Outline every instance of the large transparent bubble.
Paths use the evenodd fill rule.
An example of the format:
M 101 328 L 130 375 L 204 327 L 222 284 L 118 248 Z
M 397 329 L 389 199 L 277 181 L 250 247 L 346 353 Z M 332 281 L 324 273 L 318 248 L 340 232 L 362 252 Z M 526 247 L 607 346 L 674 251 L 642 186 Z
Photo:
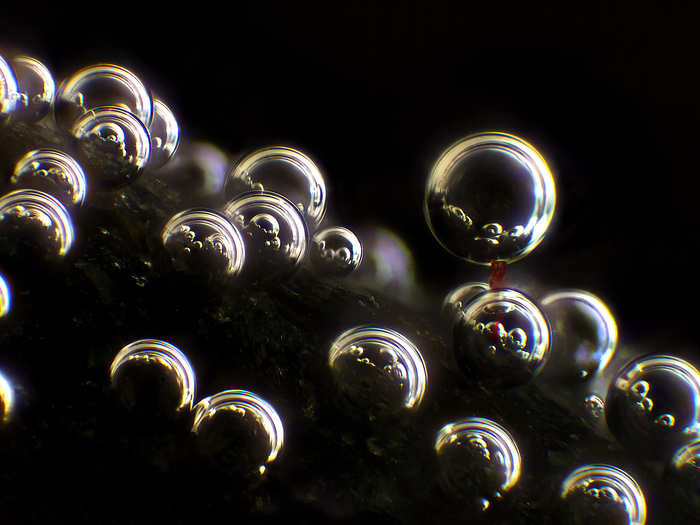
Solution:
M 10 383 L 0 370 L 0 423 L 6 423 L 10 418 L 14 404 L 14 391 Z
M 154 113 L 153 120 L 149 128 L 149 133 L 151 137 L 151 156 L 149 162 L 149 169 L 156 169 L 161 167 L 167 163 L 173 156 L 177 150 L 179 145 L 180 135 L 179 126 L 175 117 L 170 108 L 158 98 L 153 99 L 154 109 Z
M 368 326 L 359 326 L 346 331 L 339 335 L 329 349 L 329 363 L 336 383 L 347 401 L 369 415 L 370 419 L 379 415 L 396 413 L 404 409 L 413 409 L 420 406 L 427 384 L 427 372 L 425 363 L 417 347 L 403 335 L 390 329 Z
M 550 336 L 547 321 L 538 306 L 520 292 L 512 289 L 498 289 L 484 292 L 476 296 L 463 308 L 454 325 L 453 331 L 455 355 L 457 362 L 464 373 L 471 378 L 500 386 L 513 386 L 527 382 L 542 369 L 550 353 Z
M 273 146 L 260 149 L 244 157 L 234 165 L 227 178 L 225 188 L 226 194 L 230 198 L 242 193 L 252 191 L 270 191 L 282 194 L 292 202 L 304 215 L 311 230 L 315 230 L 324 217 L 326 209 L 326 193 L 325 182 L 319 169 L 309 157 L 300 151 L 292 148 L 280 146 Z
M 447 491 L 480 510 L 484 511 L 490 508 L 492 503 L 500 499 L 518 483 L 521 471 L 521 457 L 515 440 L 507 430 L 493 421 L 478 417 L 471 417 L 458 420 L 446 425 L 439 430 L 434 446 L 440 462 L 442 483 Z
M 613 435 L 624 445 L 646 456 L 667 459 L 681 444 L 698 435 L 700 411 L 700 375 L 694 366 L 679 358 L 667 355 L 648 355 L 632 360 L 620 370 L 609 386 L 605 407 L 606 421 Z
M 605 304 L 597 297 L 587 292 L 578 290 L 563 290 L 548 295 L 541 300 L 540 304 L 549 321 L 552 334 L 552 348 L 550 360 L 543 375 L 565 381 L 585 381 L 604 369 L 613 357 L 617 344 L 617 328 L 614 318 Z
M 18 98 L 17 83 L 14 71 L 6 59 L 0 54 L 0 123 L 6 119 L 15 109 Z
M 194 407 L 194 420 L 192 431 L 196 434 L 203 451 L 224 467 L 244 475 L 248 475 L 254 472 L 264 474 L 267 465 L 275 461 L 284 443 L 284 429 L 281 419 L 273 406 L 256 394 L 245 390 L 226 390 L 200 400 Z
M 362 246 L 356 235 L 348 229 L 343 227 L 330 227 L 319 231 L 313 236 L 310 258 L 313 265 L 321 274 L 336 277 L 345 277 L 357 269 L 362 262 Z
M 175 346 L 165 341 L 154 339 L 143 339 L 132 342 L 121 349 L 112 361 L 110 368 L 110 378 L 112 385 L 119 393 L 121 399 L 128 408 L 155 414 L 172 415 L 179 411 L 189 411 L 192 407 L 195 391 L 195 376 L 194 371 L 187 357 Z
M 555 205 L 555 188 L 552 175 L 545 161 L 531 145 L 519 138 L 505 133 L 490 132 L 473 135 L 459 141 L 444 151 L 431 170 L 425 193 L 425 213 L 428 224 L 434 236 L 445 249 L 456 256 L 477 264 L 487 265 L 494 261 L 513 262 L 527 255 L 541 242 L 552 218 Z
M 246 273 L 250 278 L 262 281 L 287 276 L 298 268 L 306 254 L 309 240 L 309 234 L 303 215 L 291 202 L 280 194 L 269 192 L 250 192 L 237 197 L 224 206 L 223 213 L 242 233 L 246 246 Z
M 12 59 L 11 63 L 16 76 L 18 92 L 18 102 L 12 118 L 33 122 L 39 121 L 48 114 L 55 97 L 55 83 L 52 75 L 45 65 L 35 58 L 22 55 Z
M 73 127 L 75 121 L 88 111 L 101 107 L 118 107 L 131 113 L 147 128 L 151 123 L 153 116 L 153 104 L 150 93 L 136 75 L 124 67 L 112 64 L 97 64 L 80 69 L 61 83 L 56 93 L 55 112 L 56 121 L 61 126 L 67 129 Z
M 27 153 L 16 163 L 10 182 L 14 185 L 41 190 L 51 194 L 61 201 L 66 206 L 81 206 L 84 202 L 87 190 L 87 182 L 82 167 L 70 156 L 61 151 L 49 148 L 33 150 Z
M 593 464 L 580 467 L 571 472 L 562 483 L 560 495 L 559 522 L 574 525 L 586 525 L 594 523 L 602 523 L 614 525 L 644 525 L 646 521 L 646 504 L 644 496 L 637 482 L 627 473 L 616 467 L 602 464 Z

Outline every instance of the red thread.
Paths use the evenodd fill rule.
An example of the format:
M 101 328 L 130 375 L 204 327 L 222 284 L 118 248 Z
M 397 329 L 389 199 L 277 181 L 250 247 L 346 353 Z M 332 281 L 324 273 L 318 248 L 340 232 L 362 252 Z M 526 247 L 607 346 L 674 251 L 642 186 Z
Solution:
M 506 262 L 502 261 L 492 260 L 491 263 L 491 269 L 489 279 L 489 286 L 491 289 L 498 288 L 503 288 L 504 286 L 506 267 Z

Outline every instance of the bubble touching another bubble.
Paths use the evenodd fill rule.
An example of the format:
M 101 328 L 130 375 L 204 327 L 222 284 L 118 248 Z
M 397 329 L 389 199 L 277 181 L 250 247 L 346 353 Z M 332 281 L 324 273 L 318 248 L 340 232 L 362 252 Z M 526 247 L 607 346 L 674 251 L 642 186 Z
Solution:
M 312 238 L 311 262 L 318 271 L 326 275 L 337 277 L 345 277 L 357 269 L 362 261 L 362 246 L 356 235 L 348 229 L 343 227 L 330 227 L 317 232 Z
M 149 128 L 149 132 L 151 139 L 151 153 L 149 163 L 149 169 L 155 169 L 160 168 L 168 162 L 175 154 L 179 145 L 180 136 L 179 127 L 174 115 L 168 106 L 159 99 L 153 99 L 153 107 L 154 111 L 153 120 Z
M 428 225 L 438 242 L 449 252 L 472 263 L 487 265 L 494 261 L 513 262 L 527 255 L 541 242 L 553 216 L 556 195 L 553 178 L 545 159 L 529 144 L 516 136 L 497 132 L 485 132 L 466 137 L 446 149 L 433 166 L 427 182 L 425 197 L 425 214 Z
M 22 55 L 12 59 L 11 64 L 16 76 L 18 92 L 18 102 L 13 114 L 13 118 L 36 123 L 49 113 L 55 94 L 55 83 L 52 75 L 45 65 L 35 58 Z
M 14 404 L 14 392 L 10 383 L 0 370 L 0 423 L 7 423 L 9 420 L 13 410 Z
M 571 472 L 563 481 L 561 486 L 559 516 L 561 523 L 571 523 L 578 525 L 593 523 L 609 523 L 623 525 L 644 525 L 646 521 L 646 503 L 643 493 L 635 480 L 625 472 L 613 466 L 601 464 L 592 464 L 580 467 Z
M 18 98 L 17 81 L 13 70 L 7 60 L 0 54 L 0 123 L 15 110 Z
M 81 206 L 84 202 L 87 190 L 87 183 L 82 167 L 70 156 L 58 150 L 52 149 L 38 149 L 26 153 L 16 164 L 10 182 L 14 185 L 32 188 L 44 191 L 54 196 L 67 206 Z
M 488 283 L 482 282 L 468 282 L 457 287 L 448 292 L 445 297 L 442 304 L 442 315 L 450 322 L 456 320 L 459 314 L 472 299 L 479 294 L 489 289 Z

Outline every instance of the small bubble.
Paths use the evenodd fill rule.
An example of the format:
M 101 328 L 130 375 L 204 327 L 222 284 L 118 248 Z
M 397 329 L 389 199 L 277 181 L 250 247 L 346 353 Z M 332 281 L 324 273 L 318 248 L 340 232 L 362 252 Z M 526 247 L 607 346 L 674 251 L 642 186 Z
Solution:
M 15 73 L 20 102 L 15 109 L 13 118 L 34 122 L 38 121 L 48 114 L 55 96 L 55 85 L 54 78 L 44 64 L 35 58 L 27 56 L 19 56 L 12 59 L 12 67 Z
M 591 394 L 584 399 L 584 406 L 587 415 L 596 420 L 600 419 L 603 414 L 604 408 L 604 401 L 598 396 L 594 394 Z
M 473 135 L 459 141 L 445 150 L 433 167 L 427 183 L 425 197 L 425 213 L 427 222 L 434 236 L 445 249 L 456 256 L 477 264 L 489 265 L 493 260 L 512 262 L 524 257 L 540 243 L 551 221 L 555 205 L 556 194 L 552 175 L 545 161 L 531 145 L 516 136 L 494 132 Z
M 0 121 L 2 121 L 11 114 L 15 110 L 18 97 L 17 81 L 13 70 L 6 59 L 0 54 Z
M 337 277 L 345 277 L 354 271 L 360 266 L 362 259 L 362 246 L 356 235 L 348 229 L 343 227 L 330 227 L 317 232 L 313 238 L 310 258 L 311 262 L 318 271 L 326 275 Z
M 84 202 L 87 189 L 86 178 L 81 166 L 70 156 L 58 150 L 52 149 L 37 149 L 27 153 L 15 165 L 14 172 L 10 180 L 12 184 L 41 190 L 51 194 L 60 200 L 66 206 L 81 206 Z
M 156 169 L 161 167 L 167 163 L 174 155 L 179 145 L 180 136 L 178 123 L 169 107 L 159 99 L 155 98 L 153 102 L 154 115 L 153 120 L 149 128 L 149 133 L 151 137 L 151 154 L 148 167 L 151 169 Z

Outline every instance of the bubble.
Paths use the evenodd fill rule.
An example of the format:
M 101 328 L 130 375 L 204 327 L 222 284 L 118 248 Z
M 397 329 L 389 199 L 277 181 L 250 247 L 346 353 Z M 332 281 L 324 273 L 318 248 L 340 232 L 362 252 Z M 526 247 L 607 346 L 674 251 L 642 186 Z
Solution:
M 100 107 L 117 107 L 134 115 L 147 128 L 151 123 L 153 116 L 153 102 L 148 91 L 135 74 L 123 67 L 112 64 L 97 64 L 80 69 L 59 85 L 56 96 L 55 115 L 57 123 L 64 128 L 74 127 L 74 122 L 85 113 Z
M 110 366 L 110 379 L 114 388 L 119 391 L 123 402 L 131 409 L 138 407 L 154 413 L 174 414 L 179 411 L 189 411 L 192 407 L 195 391 L 195 375 L 189 360 L 178 348 L 167 342 L 155 339 L 142 339 L 133 342 L 122 348 L 115 357 Z
M 339 335 L 329 349 L 329 363 L 337 385 L 346 398 L 354 405 L 370 412 L 370 419 L 376 414 L 380 415 L 398 412 L 403 409 L 414 409 L 420 406 L 427 383 L 427 372 L 424 360 L 416 346 L 402 334 L 390 329 L 367 326 L 360 326 L 348 330 Z
M 0 54 L 0 122 L 8 116 L 15 110 L 16 104 L 18 98 L 16 77 L 14 72 L 5 58 Z
M 2 274 L 0 274 L 0 319 L 4 316 L 10 311 L 11 305 L 11 293 L 10 289 L 6 280 Z
M 481 511 L 491 507 L 492 501 L 500 499 L 518 483 L 521 471 L 521 457 L 516 443 L 508 431 L 493 421 L 479 417 L 471 417 L 458 420 L 446 425 L 439 430 L 434 446 L 441 467 L 442 483 L 446 490 L 465 501 L 476 504 Z
M 242 193 L 252 191 L 270 191 L 282 194 L 287 198 L 304 214 L 309 226 L 313 231 L 321 222 L 326 212 L 326 193 L 325 182 L 319 169 L 311 159 L 299 150 L 281 146 L 273 146 L 260 149 L 246 156 L 234 165 L 227 177 L 225 188 L 226 194 L 230 198 Z
M 665 486 L 669 487 L 672 494 L 676 497 L 678 505 L 688 510 L 697 518 L 700 514 L 700 439 L 696 439 L 681 446 L 674 454 L 669 463 L 669 467 L 666 472 Z
M 222 210 L 224 214 L 242 233 L 246 244 L 247 274 L 261 280 L 266 280 L 288 275 L 297 269 L 306 254 L 309 234 L 302 214 L 292 203 L 280 194 L 269 192 L 251 192 L 239 196 L 227 203 Z
M 488 283 L 480 282 L 468 282 L 457 287 L 451 290 L 445 297 L 442 304 L 442 315 L 451 322 L 455 320 L 464 307 L 477 295 L 489 289 Z
M 624 445 L 647 456 L 666 458 L 681 444 L 698 435 L 698 418 L 700 414 L 700 376 L 694 367 L 680 358 L 666 355 L 650 355 L 636 358 L 624 366 L 610 384 L 606 400 L 605 414 L 607 423 L 614 436 Z
M 52 149 L 37 149 L 27 153 L 15 165 L 14 172 L 10 180 L 11 184 L 42 190 L 55 196 L 66 206 L 81 206 L 84 202 L 87 189 L 87 183 L 81 166 L 70 156 L 58 150 Z
M 465 306 L 455 322 L 453 330 L 456 359 L 463 372 L 476 378 L 500 386 L 512 386 L 527 382 L 541 370 L 548 357 L 550 350 L 549 328 L 542 312 L 533 302 L 520 292 L 512 289 L 497 289 L 484 292 L 476 296 Z
M 149 168 L 154 169 L 160 168 L 168 162 L 176 152 L 179 145 L 179 127 L 174 115 L 168 106 L 158 98 L 153 99 L 153 107 L 154 111 L 153 120 L 149 128 L 149 133 L 151 137 L 151 154 L 149 164 Z
M 50 252 L 55 252 L 60 256 L 65 255 L 71 247 L 74 237 L 73 225 L 69 213 L 61 203 L 49 194 L 37 190 L 23 189 L 11 192 L 0 198 L 0 222 L 3 228 L 21 229 L 23 233 L 30 227 L 41 238 L 42 246 L 48 241 Z
M 605 408 L 605 404 L 603 399 L 599 395 L 591 394 L 586 396 L 584 400 L 584 407 L 586 415 L 590 418 L 594 420 L 600 420 L 604 412 Z
M 242 271 L 246 257 L 246 250 L 242 236 L 238 229 L 229 222 L 227 218 L 218 212 L 202 208 L 194 208 L 177 213 L 169 220 L 162 231 L 162 243 L 170 253 L 174 263 L 182 269 L 197 273 L 220 273 L 236 277 Z
M 425 213 L 428 225 L 438 242 L 450 253 L 473 263 L 487 265 L 494 261 L 514 262 L 531 252 L 541 241 L 553 216 L 556 194 L 552 175 L 545 161 L 531 145 L 519 138 L 505 133 L 487 132 L 466 137 L 445 150 L 432 168 L 426 188 Z
M 18 92 L 18 102 L 12 117 L 32 122 L 38 121 L 48 114 L 55 96 L 55 83 L 52 75 L 45 65 L 35 58 L 23 55 L 14 58 L 11 62 L 16 77 Z
M 566 382 L 587 380 L 607 366 L 614 354 L 617 344 L 617 328 L 614 318 L 604 303 L 597 297 L 587 292 L 575 290 L 564 290 L 550 294 L 541 300 L 541 306 L 549 321 L 552 334 L 552 348 L 550 361 L 543 374 Z
M 580 467 L 571 472 L 562 483 L 560 495 L 561 499 L 560 513 L 562 522 L 582 525 L 592 523 L 607 523 L 625 525 L 644 525 L 646 520 L 646 504 L 644 496 L 636 481 L 625 472 L 613 466 L 601 464 L 592 464 Z
M 14 392 L 10 383 L 0 371 L 0 422 L 5 423 L 10 419 L 14 404 Z
M 239 472 L 248 473 L 254 470 L 263 475 L 267 465 L 275 461 L 284 443 L 284 430 L 281 419 L 273 406 L 256 394 L 245 390 L 226 390 L 200 400 L 194 407 L 194 421 L 192 430 L 198 437 L 203 448 L 228 467 Z
M 362 262 L 362 246 L 356 235 L 348 229 L 343 227 L 330 227 L 317 232 L 313 237 L 310 259 L 313 265 L 323 274 L 336 277 L 345 277 L 357 269 Z
M 88 173 L 101 187 L 116 187 L 130 183 L 137 177 L 150 158 L 150 137 L 142 122 L 129 112 L 115 107 L 98 107 L 85 113 L 75 121 L 71 131 L 78 140 L 83 163 Z

